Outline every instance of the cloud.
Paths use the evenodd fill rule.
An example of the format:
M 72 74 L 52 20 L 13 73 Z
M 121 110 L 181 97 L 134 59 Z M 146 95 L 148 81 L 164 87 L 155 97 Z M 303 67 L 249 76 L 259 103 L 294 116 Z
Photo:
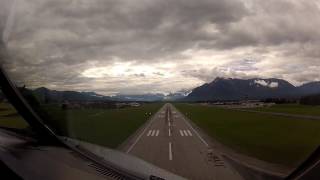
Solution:
M 148 92 L 173 92 L 184 88 L 189 89 L 202 83 L 210 81 L 218 76 L 243 78 L 258 77 L 267 77 L 284 78 L 296 84 L 300 84 L 307 81 L 320 80 L 320 74 L 314 72 L 320 71 L 320 31 L 315 27 L 320 27 L 320 14 L 318 1 L 314 0 L 303 2 L 291 0 L 271 0 L 267 2 L 262 0 L 156 0 L 152 1 L 144 0 L 79 0 L 75 1 L 53 0 L 17 0 L 14 10 L 15 20 L 7 23 L 8 15 L 11 9 L 12 1 L 4 0 L 0 2 L 0 31 L 2 35 L 6 37 L 6 48 L 11 58 L 3 63 L 15 81 L 32 87 L 45 86 L 59 89 L 95 90 L 105 94 L 121 92 L 129 93 Z M 12 26 L 10 33 L 2 34 L 7 25 Z
M 269 85 L 270 88 L 277 88 L 279 84 L 277 83 L 279 82 L 271 82 Z
M 264 80 L 259 79 L 257 80 L 256 80 L 253 82 L 259 85 L 271 88 L 277 88 L 279 84 L 277 83 L 279 82 L 268 82 Z

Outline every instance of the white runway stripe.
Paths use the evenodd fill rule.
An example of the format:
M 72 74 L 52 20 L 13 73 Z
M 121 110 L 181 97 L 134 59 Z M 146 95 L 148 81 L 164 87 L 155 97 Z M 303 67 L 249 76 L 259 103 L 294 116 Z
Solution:
M 185 122 L 196 135 L 200 140 L 201 141 L 208 147 L 209 147 L 209 145 L 199 134 L 191 125 L 185 118 L 182 118 Z
M 152 129 L 148 131 L 147 136 L 149 136 L 153 137 L 154 135 L 154 137 L 159 136 L 160 132 L 160 130 L 156 130 Z
M 183 131 L 186 137 L 187 135 L 188 137 L 188 134 L 186 130 L 183 130 Z
M 187 130 L 187 131 L 190 137 L 191 135 L 192 137 L 192 134 L 190 130 Z
M 155 134 L 155 130 L 152 130 L 152 132 L 151 136 L 154 136 Z
M 181 136 L 184 136 L 183 132 L 181 131 L 183 130 L 179 130 Z
M 193 136 L 193 135 L 191 131 L 187 129 L 188 130 L 179 130 L 181 136 Z
M 169 142 L 169 160 L 172 160 L 173 159 L 172 154 L 172 144 L 173 143 Z

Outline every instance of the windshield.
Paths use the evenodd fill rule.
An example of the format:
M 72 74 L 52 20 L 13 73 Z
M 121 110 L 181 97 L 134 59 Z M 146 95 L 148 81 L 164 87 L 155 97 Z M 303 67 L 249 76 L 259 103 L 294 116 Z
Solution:
M 317 0 L 303 1 L 223 0 L 156 0 L 150 1 L 142 0 L 0 0 L 0 51 L 1 65 L 32 108 L 57 135 L 81 142 L 93 144 L 118 151 L 140 159 L 179 176 L 189 179 L 227 179 L 284 178 L 304 161 L 320 144 L 320 34 L 316 27 L 320 27 L 320 4 Z M 27 128 L 26 124 L 12 126 L 10 113 L 6 113 L 0 120 L 1 127 Z M 14 118 L 19 118 L 1 93 L 0 113 L 12 111 Z

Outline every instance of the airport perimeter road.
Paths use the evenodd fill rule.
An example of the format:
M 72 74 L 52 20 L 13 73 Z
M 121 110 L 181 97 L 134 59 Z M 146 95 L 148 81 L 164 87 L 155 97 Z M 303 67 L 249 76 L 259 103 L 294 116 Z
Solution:
M 123 146 L 123 150 L 128 153 L 138 157 L 157 166 L 188 179 L 192 179 L 203 180 L 207 179 L 214 180 L 235 180 L 242 179 L 238 173 L 224 161 L 220 154 L 210 147 L 209 143 L 199 135 L 199 134 L 177 109 L 170 104 L 165 104 L 132 138 Z

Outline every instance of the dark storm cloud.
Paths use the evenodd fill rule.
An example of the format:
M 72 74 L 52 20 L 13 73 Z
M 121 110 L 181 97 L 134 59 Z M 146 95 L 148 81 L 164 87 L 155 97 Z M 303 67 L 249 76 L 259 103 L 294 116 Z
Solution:
M 45 53 L 51 54 L 52 50 L 61 51 L 66 55 L 73 57 L 69 60 L 64 62 L 76 61 L 74 63 L 91 58 L 98 58 L 112 56 L 118 56 L 124 59 L 144 59 L 148 60 L 173 54 L 194 46 L 197 41 L 212 39 L 201 32 L 202 26 L 211 23 L 220 25 L 240 20 L 246 14 L 246 10 L 240 2 L 236 1 L 215 1 L 207 0 L 195 1 L 191 0 L 159 1 L 132 0 L 122 1 L 99 0 L 91 1 L 45 1 L 33 0 L 34 4 L 26 5 L 27 12 L 21 13 L 18 22 L 19 24 L 15 33 L 15 40 L 19 42 L 25 42 L 34 41 L 38 47 L 44 47 L 39 49 Z
M 216 76 L 235 76 L 239 77 L 260 76 L 286 77 L 295 82 L 317 79 L 313 73 L 306 74 L 305 78 L 298 78 L 296 71 L 286 67 L 287 62 L 293 63 L 302 69 L 309 69 L 313 67 L 320 67 L 320 32 L 317 28 L 320 24 L 319 2 L 315 1 L 273 0 L 268 1 L 258 0 L 164 0 L 69 0 L 31 0 L 27 1 L 17 0 L 15 11 L 15 19 L 13 28 L 8 39 L 7 47 L 12 57 L 6 64 L 15 77 L 32 85 L 44 84 L 73 86 L 78 88 L 83 87 L 83 83 L 100 83 L 91 78 L 82 77 L 82 72 L 90 68 L 108 66 L 118 62 L 130 62 L 134 64 L 151 65 L 171 62 L 180 64 L 169 71 L 177 72 L 175 78 L 185 81 L 182 76 L 192 77 L 204 81 L 212 80 Z M 213 58 L 209 55 L 200 62 L 196 57 L 201 50 L 212 51 L 212 54 L 226 54 L 222 57 Z M 0 30 L 6 26 L 10 8 L 4 8 L 5 12 L 0 9 Z M 197 64 L 220 61 L 219 67 L 183 65 L 191 62 L 190 58 Z M 148 79 L 150 75 L 140 72 L 136 72 L 133 77 Z M 157 78 L 166 77 L 164 72 L 152 72 Z M 9 6 L 7 1 L 1 1 L 0 7 Z M 131 76 L 126 83 L 134 83 Z M 192 51 L 191 55 L 185 55 L 185 51 Z M 244 59 L 253 56 L 250 62 Z M 165 88 L 161 83 L 158 88 Z M 94 87 L 90 88 L 102 89 L 103 83 L 100 88 Z M 150 85 L 139 85 L 145 87 Z M 154 79 L 153 83 L 159 79 Z

